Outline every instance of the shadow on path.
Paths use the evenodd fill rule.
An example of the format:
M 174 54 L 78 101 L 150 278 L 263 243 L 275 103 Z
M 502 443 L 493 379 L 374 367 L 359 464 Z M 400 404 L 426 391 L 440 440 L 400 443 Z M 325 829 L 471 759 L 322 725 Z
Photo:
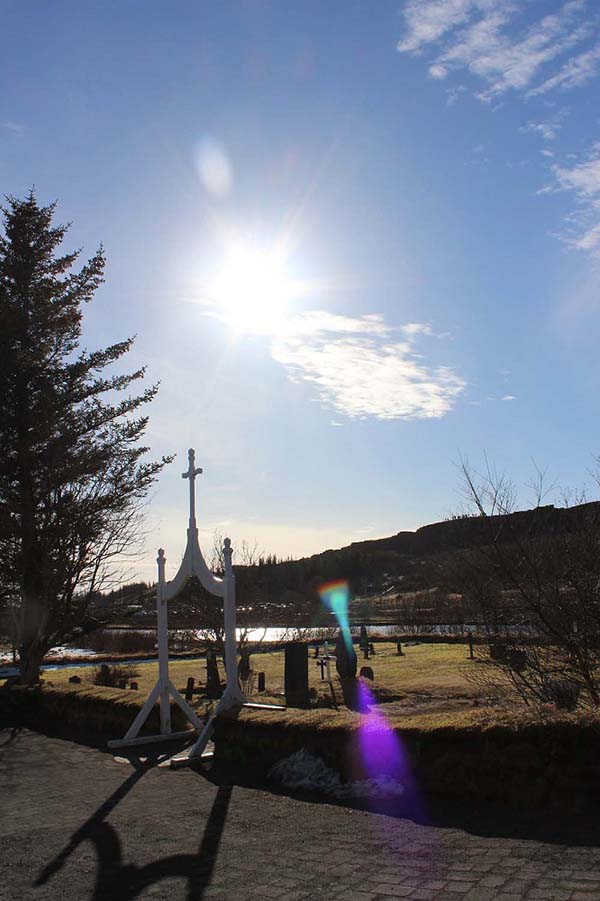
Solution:
M 71 837 L 64 849 L 45 867 L 35 882 L 34 887 L 42 887 L 61 870 L 67 860 L 85 840 L 94 844 L 98 860 L 95 885 L 91 897 L 93 901 L 128 901 L 135 898 L 145 889 L 163 879 L 175 877 L 186 878 L 188 882 L 187 901 L 197 901 L 203 897 L 205 889 L 210 883 L 228 811 L 232 790 L 231 785 L 221 785 L 218 789 L 206 826 L 202 840 L 197 853 L 172 855 L 155 861 L 142 867 L 123 863 L 121 842 L 118 832 L 106 821 L 106 817 L 134 787 L 148 768 L 137 768 L 121 785 Z
M 12 727 L 9 734 L 0 742 L 0 749 L 5 747 L 15 740 L 21 731 L 20 727 Z M 10 730 L 4 730 L 8 732 Z

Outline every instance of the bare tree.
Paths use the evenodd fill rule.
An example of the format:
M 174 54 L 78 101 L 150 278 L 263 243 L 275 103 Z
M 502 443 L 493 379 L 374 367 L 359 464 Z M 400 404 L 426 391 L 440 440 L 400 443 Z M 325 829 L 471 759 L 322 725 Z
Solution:
M 562 706 L 574 706 L 577 701 L 596 708 L 600 703 L 600 503 L 589 503 L 573 507 L 541 506 L 546 495 L 543 475 L 539 470 L 532 484 L 537 505 L 533 510 L 515 511 L 516 490 L 513 482 L 486 464 L 482 473 L 477 473 L 463 460 L 461 467 L 464 496 L 478 513 L 479 529 L 474 546 L 456 556 L 454 570 L 447 574 L 486 636 L 486 659 L 525 701 L 553 701 Z

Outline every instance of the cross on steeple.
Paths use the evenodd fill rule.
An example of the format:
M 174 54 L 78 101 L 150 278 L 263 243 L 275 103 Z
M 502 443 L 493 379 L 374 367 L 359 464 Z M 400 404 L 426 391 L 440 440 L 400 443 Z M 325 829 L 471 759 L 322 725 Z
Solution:
M 189 495 L 190 511 L 189 524 L 190 528 L 196 528 L 195 513 L 195 477 L 203 472 L 202 468 L 195 468 L 195 453 L 194 449 L 189 449 L 188 454 L 188 462 L 189 460 L 188 470 L 182 474 L 182 478 L 186 478 L 189 479 Z

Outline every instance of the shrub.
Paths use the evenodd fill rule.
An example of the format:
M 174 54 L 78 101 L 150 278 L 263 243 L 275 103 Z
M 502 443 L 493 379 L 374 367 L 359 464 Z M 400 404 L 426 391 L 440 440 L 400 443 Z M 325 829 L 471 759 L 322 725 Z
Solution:
M 97 629 L 88 636 L 87 641 L 88 647 L 99 653 L 111 653 L 121 654 L 145 652 L 151 653 L 156 650 L 156 634 L 152 631 L 117 629 Z
M 120 682 L 127 682 L 140 675 L 134 666 L 114 665 L 103 663 L 99 667 L 95 667 L 90 678 L 94 685 L 109 687 L 118 687 Z

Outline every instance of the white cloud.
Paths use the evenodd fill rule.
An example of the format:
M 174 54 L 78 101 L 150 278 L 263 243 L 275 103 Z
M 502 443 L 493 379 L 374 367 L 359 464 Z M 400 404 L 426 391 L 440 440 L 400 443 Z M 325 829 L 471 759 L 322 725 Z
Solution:
M 578 249 L 585 251 L 596 253 L 600 252 L 600 223 L 599 223 L 583 231 L 578 237 L 571 240 L 570 243 Z
M 458 86 L 446 89 L 447 98 L 446 102 L 448 106 L 453 106 L 457 103 L 459 99 L 462 94 L 466 93 L 467 89 L 464 85 L 458 85 Z
M 450 368 L 445 366 L 428 366 L 415 348 L 417 337 L 432 337 L 430 325 L 422 323 L 409 323 L 400 329 L 404 340 L 395 339 L 391 328 L 379 316 L 347 317 L 316 311 L 295 318 L 284 332 L 273 337 L 271 351 L 273 358 L 285 368 L 292 381 L 313 383 L 317 388 L 319 397 L 322 402 L 351 418 L 373 417 L 382 420 L 438 418 L 449 412 L 466 383 Z
M 600 255 L 600 148 L 595 146 L 589 159 L 575 164 L 570 168 L 555 165 L 553 169 L 557 189 L 570 191 L 575 195 L 579 208 L 567 218 L 568 230 L 562 237 L 564 241 L 574 248 Z M 554 189 L 549 185 L 545 192 L 550 192 Z
M 538 87 L 529 91 L 527 96 L 538 96 L 559 87 L 563 89 L 569 89 L 583 85 L 597 75 L 600 64 L 600 43 L 592 49 L 580 54 L 567 62 L 557 74 L 547 79 Z
M 25 127 L 23 124 L 8 120 L 2 121 L 2 127 L 6 130 L 11 132 L 19 137 L 23 136 L 25 131 Z
M 523 90 L 528 87 L 541 68 L 579 44 L 593 32 L 597 22 L 586 15 L 586 0 L 570 0 L 559 5 L 556 12 L 543 17 L 527 28 L 520 27 L 519 17 L 526 5 L 512 0 L 409 0 L 403 9 L 407 35 L 397 44 L 400 52 L 423 52 L 427 45 L 443 44 L 442 49 L 429 65 L 429 75 L 442 80 L 453 70 L 466 69 L 486 82 L 488 86 L 476 96 L 487 103 L 508 90 Z M 543 93 L 557 86 L 568 87 L 583 83 L 594 75 L 597 62 L 596 51 L 592 49 L 567 61 L 559 72 L 548 78 L 534 93 Z
M 560 123 L 554 122 L 537 122 L 531 121 L 519 129 L 522 133 L 532 133 L 540 136 L 545 140 L 553 140 L 557 137 L 558 130 L 562 127 Z
M 506 395 L 501 398 L 502 401 L 512 401 L 516 399 L 516 396 L 512 395 Z
M 600 155 L 583 163 L 578 164 L 570 169 L 557 166 L 553 168 L 560 185 L 564 188 L 574 190 L 579 196 L 589 198 L 594 197 L 600 193 Z
M 445 33 L 468 20 L 476 9 L 490 6 L 491 2 L 485 3 L 474 0 L 420 0 L 409 0 L 404 9 L 404 16 L 407 26 L 407 36 L 398 43 L 398 50 L 402 52 L 419 50 L 423 45 L 439 40 Z

